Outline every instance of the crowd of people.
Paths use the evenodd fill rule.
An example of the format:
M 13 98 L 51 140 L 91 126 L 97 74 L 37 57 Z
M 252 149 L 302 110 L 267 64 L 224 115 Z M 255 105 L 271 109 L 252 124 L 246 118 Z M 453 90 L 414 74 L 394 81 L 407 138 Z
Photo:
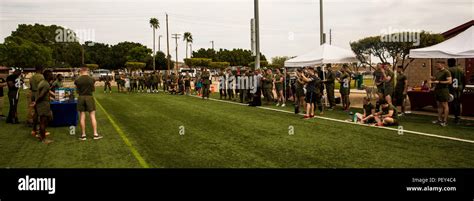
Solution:
M 214 76 L 219 83 L 219 99 L 226 99 L 246 103 L 250 106 L 261 106 L 263 96 L 263 105 L 270 105 L 274 104 L 278 107 L 286 107 L 287 102 L 293 103 L 296 114 L 304 113 L 304 119 L 309 119 L 315 117 L 315 112 L 319 110 L 319 115 L 323 115 L 325 110 L 334 110 L 337 100 L 341 100 L 342 110 L 349 112 L 351 104 L 350 99 L 352 73 L 350 67 L 344 64 L 340 69 L 336 70 L 330 65 L 326 65 L 325 72 L 321 68 L 307 67 L 297 69 L 294 77 L 288 72 L 278 69 L 257 69 L 243 68 L 233 72 L 230 68 L 221 71 Z M 404 115 L 408 86 L 408 79 L 404 72 L 403 66 L 397 66 L 395 73 L 388 64 L 378 64 L 373 74 L 375 95 L 367 92 L 367 96 L 363 100 L 363 109 L 361 113 L 354 114 L 352 121 L 360 123 L 381 126 L 392 126 L 400 124 L 399 117 Z M 160 88 L 171 94 L 190 95 L 195 94 L 205 99 L 209 99 L 213 77 L 208 69 L 203 68 L 195 76 L 191 76 L 189 72 L 178 74 L 174 72 L 167 74 L 156 71 L 149 73 L 139 72 L 127 74 L 115 74 L 114 79 L 117 83 L 118 91 L 125 93 L 158 93 Z M 63 86 L 63 79 L 61 75 L 54 76 L 51 71 L 37 68 L 35 73 L 29 80 L 27 123 L 31 124 L 32 128 L 31 135 L 37 138 L 42 142 L 47 144 L 53 142 L 45 137 L 50 134 L 46 129 L 53 117 L 50 107 L 50 100 L 55 94 L 55 90 Z M 436 61 L 437 73 L 425 84 L 434 86 L 434 91 L 437 103 L 438 118 L 432 123 L 447 126 L 449 111 L 449 104 L 451 102 L 456 123 L 460 122 L 460 102 L 465 83 L 464 71 L 456 64 L 456 59 L 449 59 L 447 63 L 443 61 Z M 81 140 L 86 140 L 85 125 L 86 113 L 89 113 L 94 133 L 93 139 L 102 139 L 97 130 L 97 123 L 95 117 L 95 104 L 93 96 L 95 89 L 95 80 L 90 76 L 88 67 L 81 67 L 79 76 L 74 82 L 78 96 L 77 109 L 80 114 L 80 123 L 82 131 Z M 10 105 L 6 122 L 12 124 L 18 124 L 18 105 L 20 88 L 26 88 L 21 69 L 16 69 L 6 79 L 0 78 L 0 106 L 3 106 L 4 87 L 8 87 L 8 101 Z M 102 80 L 104 84 L 104 93 L 111 93 L 112 76 L 105 76 Z M 335 97 L 336 82 L 339 82 L 340 99 Z M 4 116 L 0 107 L 0 117 Z
M 184 95 L 192 95 L 192 89 L 191 84 L 194 83 L 194 94 L 201 96 L 204 98 L 209 98 L 211 81 L 211 76 L 209 71 L 204 67 L 199 74 L 194 77 L 188 72 L 181 73 L 171 72 L 169 74 L 158 71 L 148 72 L 139 71 L 121 74 L 117 72 L 112 80 L 112 76 L 107 75 L 102 78 L 104 85 L 104 93 L 112 93 L 111 83 L 114 79 L 117 85 L 117 91 L 127 93 L 159 93 L 160 89 L 171 94 Z
M 300 108 L 303 108 L 304 118 L 309 119 L 315 116 L 316 109 L 322 116 L 325 110 L 333 110 L 336 105 L 336 100 L 340 100 L 344 111 L 349 112 L 351 104 L 350 97 L 351 89 L 350 82 L 355 77 L 349 66 L 345 64 L 338 70 L 334 70 L 331 64 L 327 64 L 324 72 L 321 67 L 314 68 L 310 67 L 296 69 L 296 76 L 291 76 L 289 72 L 282 73 L 281 69 L 266 69 L 260 70 L 240 69 L 236 73 L 230 69 L 222 70 L 218 75 L 220 99 L 234 100 L 239 97 L 241 103 L 247 102 L 251 106 L 262 106 L 262 96 L 265 105 L 275 104 L 284 108 L 288 101 L 293 102 L 296 114 L 301 113 Z M 363 112 L 354 114 L 353 122 L 372 124 L 378 126 L 394 126 L 399 124 L 400 117 L 405 115 L 408 86 L 408 79 L 404 72 L 404 65 L 397 66 L 395 73 L 389 63 L 378 63 L 373 74 L 374 84 L 372 92 L 368 92 L 363 102 Z M 432 85 L 438 105 L 438 120 L 432 122 L 446 127 L 449 110 L 448 101 L 453 105 L 456 124 L 460 121 L 460 100 L 465 84 L 465 76 L 463 70 L 456 64 L 456 59 L 448 59 L 449 71 L 446 67 L 446 61 L 437 61 L 438 72 L 423 86 L 430 91 Z M 336 82 L 339 83 L 340 99 L 335 97 L 335 90 Z M 246 77 L 250 80 L 256 80 L 254 86 L 250 81 L 250 88 L 248 83 L 239 81 Z

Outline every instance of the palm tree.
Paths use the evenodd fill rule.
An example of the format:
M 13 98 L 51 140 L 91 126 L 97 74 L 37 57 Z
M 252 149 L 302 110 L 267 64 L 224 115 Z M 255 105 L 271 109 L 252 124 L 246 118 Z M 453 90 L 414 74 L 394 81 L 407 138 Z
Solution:
M 159 22 L 157 18 L 151 18 L 149 22 L 150 23 L 150 27 L 152 27 L 153 31 L 153 70 L 155 70 L 155 57 L 156 53 L 155 48 L 155 30 L 159 28 L 160 28 Z
M 184 34 L 183 41 L 186 41 L 186 58 L 188 58 L 188 47 L 189 45 L 187 44 L 192 43 L 193 43 L 193 38 L 191 33 L 189 32 L 185 32 Z

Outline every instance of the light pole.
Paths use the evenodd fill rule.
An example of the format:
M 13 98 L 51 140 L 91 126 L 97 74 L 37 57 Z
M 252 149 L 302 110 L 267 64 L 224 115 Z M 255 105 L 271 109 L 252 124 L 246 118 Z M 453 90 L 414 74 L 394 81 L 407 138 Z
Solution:
M 254 0 L 254 12 L 255 30 L 255 49 L 256 53 L 255 62 L 255 69 L 259 69 L 260 67 L 260 48 L 259 29 L 259 5 L 258 0 Z
M 167 70 L 167 76 L 169 75 L 170 67 L 170 63 L 171 61 L 169 51 L 169 36 L 168 21 L 168 15 L 166 12 L 166 26 L 167 42 L 167 53 L 166 57 L 168 62 L 167 63 L 168 72 Z
M 212 44 L 212 48 L 214 51 L 214 41 L 210 41 L 210 43 Z
M 324 28 L 323 23 L 323 0 L 319 0 L 320 6 L 320 45 L 324 44 L 325 42 L 325 40 L 323 28 Z
M 178 69 L 178 39 L 179 39 L 181 34 L 175 33 L 177 34 L 172 34 L 172 38 L 175 39 L 176 51 L 176 66 L 175 71 L 179 70 Z

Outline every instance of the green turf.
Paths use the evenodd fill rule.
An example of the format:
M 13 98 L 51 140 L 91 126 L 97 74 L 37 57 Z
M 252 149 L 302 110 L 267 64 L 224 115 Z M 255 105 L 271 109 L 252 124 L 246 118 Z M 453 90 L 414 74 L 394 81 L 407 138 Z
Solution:
M 122 140 L 114 131 L 108 120 L 104 117 L 103 112 L 99 110 L 97 115 L 97 119 L 100 126 L 100 132 L 107 133 L 107 139 L 96 141 L 92 140 L 84 141 L 79 141 L 80 131 L 79 126 L 76 131 L 76 135 L 70 135 L 70 131 L 68 127 L 47 129 L 51 132 L 51 138 L 55 141 L 48 145 L 42 144 L 30 135 L 31 129 L 23 123 L 16 125 L 6 124 L 3 119 L 0 123 L 0 149 L 2 153 L 0 159 L 0 167 L 35 168 L 49 167 L 50 168 L 93 168 L 100 167 L 111 168 L 116 167 L 131 168 L 140 166 Z M 20 121 L 24 122 L 27 110 L 25 98 L 23 95 L 20 99 L 19 108 Z M 8 106 L 7 101 L 3 112 L 8 113 Z M 87 133 L 91 138 L 92 133 L 89 129 Z M 89 122 L 87 127 L 91 128 Z
M 326 167 L 330 168 L 361 167 L 433 167 L 437 168 L 454 167 L 474 167 L 474 144 L 406 134 L 400 136 L 396 132 L 334 122 L 320 119 L 302 120 L 300 116 L 221 102 L 207 101 L 192 97 L 158 94 L 110 94 L 96 93 L 96 98 L 123 131 L 134 147 L 151 167 L 177 167 L 181 168 L 202 167 L 278 167 Z M 99 141 L 79 142 L 75 136 L 69 136 L 67 128 L 50 129 L 54 143 L 48 146 L 39 143 L 29 136 L 29 129 L 22 125 L 7 125 L 1 122 L 0 146 L 5 154 L 0 160 L 0 167 L 139 167 L 140 165 L 105 116 L 102 110 L 98 110 L 99 132 L 106 137 Z M 474 129 L 450 127 L 445 132 L 425 122 L 430 120 L 430 117 L 414 116 L 419 121 L 406 124 L 406 129 L 417 129 L 421 131 L 468 138 L 474 133 Z M 326 112 L 325 116 L 335 118 L 346 119 L 348 115 L 340 111 Z M 294 135 L 289 135 L 288 130 L 291 125 L 294 129 Z M 185 130 L 184 136 L 180 134 L 181 125 Z

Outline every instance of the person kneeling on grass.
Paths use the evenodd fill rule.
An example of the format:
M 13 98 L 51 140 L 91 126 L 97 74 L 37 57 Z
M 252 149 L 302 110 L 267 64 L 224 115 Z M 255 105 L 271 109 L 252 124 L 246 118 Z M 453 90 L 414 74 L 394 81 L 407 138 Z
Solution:
M 377 123 L 377 126 L 394 126 L 398 125 L 398 117 L 397 112 L 398 114 L 396 107 L 391 104 L 389 104 L 386 100 L 382 100 L 380 103 L 380 106 L 381 108 L 379 112 L 375 114 L 375 119 Z
M 51 88 L 50 84 L 54 79 L 52 72 L 46 69 L 43 74 L 45 79 L 41 80 L 38 85 L 37 90 L 36 100 L 32 104 L 35 108 L 38 118 L 39 116 L 40 130 L 39 135 L 37 135 L 38 139 L 45 144 L 48 144 L 54 141 L 46 139 L 46 129 L 49 122 L 52 118 L 52 113 L 50 107 L 50 88 Z
M 363 113 L 356 113 L 357 121 L 359 123 L 366 124 L 370 124 L 375 122 L 375 109 L 374 105 L 370 102 L 370 98 L 366 97 L 364 97 L 363 102 Z
M 78 99 L 77 108 L 80 113 L 80 122 L 82 133 L 80 140 L 86 140 L 86 126 L 85 124 L 86 112 L 89 112 L 94 133 L 94 139 L 100 139 L 103 137 L 98 134 L 97 129 L 97 123 L 95 113 L 96 109 L 95 105 L 95 101 L 92 95 L 95 90 L 94 83 L 94 79 L 89 76 L 89 69 L 86 67 L 82 67 L 80 71 L 80 76 L 76 79 L 74 83 L 76 86 L 78 95 L 79 95 Z

